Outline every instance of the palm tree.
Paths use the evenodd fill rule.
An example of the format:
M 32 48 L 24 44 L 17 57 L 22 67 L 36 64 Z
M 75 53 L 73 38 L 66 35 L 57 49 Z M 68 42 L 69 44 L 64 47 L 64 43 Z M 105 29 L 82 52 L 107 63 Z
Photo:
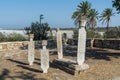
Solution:
M 109 8 L 107 8 L 104 10 L 103 11 L 100 17 L 100 22 L 101 20 L 103 25 L 103 23 L 107 24 L 107 33 L 108 31 L 109 25 L 111 18 L 111 16 L 114 16 L 113 10 Z
M 72 16 L 72 19 L 76 20 L 74 22 L 76 26 L 78 24 L 80 26 L 81 12 L 79 11 L 75 11 Z
M 96 19 L 98 19 L 98 13 L 99 15 L 98 11 L 94 10 L 96 9 L 91 9 L 88 16 L 89 24 L 92 29 L 95 29 L 95 27 L 97 23 Z
M 88 14 L 91 7 L 91 4 L 87 1 L 82 1 L 77 7 L 76 11 L 73 13 L 72 18 L 73 19 L 75 20 L 75 24 L 80 24 L 80 20 L 83 16 L 86 20 L 88 15 Z M 79 27 L 80 27 L 80 26 L 79 25 Z
M 115 1 L 111 1 L 113 2 L 112 6 L 115 7 L 119 14 L 120 12 L 120 0 L 113 0 Z

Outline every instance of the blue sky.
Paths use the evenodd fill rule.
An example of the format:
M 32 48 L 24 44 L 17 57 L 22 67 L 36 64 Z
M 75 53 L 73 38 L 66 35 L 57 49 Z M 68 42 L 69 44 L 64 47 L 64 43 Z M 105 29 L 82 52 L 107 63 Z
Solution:
M 74 22 L 71 18 L 71 17 L 73 13 L 76 9 L 78 4 L 82 1 L 85 1 L 83 0 L 0 0 L 0 28 L 23 28 L 27 26 L 31 26 L 29 25 L 33 22 L 39 21 L 39 15 L 42 14 L 44 15 L 44 20 L 43 18 L 42 22 L 48 22 L 51 28 L 52 27 L 63 27 L 67 28 L 71 27 L 75 27 Z M 112 8 L 112 0 L 86 0 L 88 1 L 92 4 L 92 8 L 94 8 L 99 11 L 100 14 L 105 8 Z M 119 20 L 120 22 L 120 14 L 111 18 L 111 22 L 110 25 L 112 26 L 116 26 L 120 25 Z M 100 21 L 99 23 L 98 21 L 98 26 L 104 26 L 106 25 L 101 25 Z

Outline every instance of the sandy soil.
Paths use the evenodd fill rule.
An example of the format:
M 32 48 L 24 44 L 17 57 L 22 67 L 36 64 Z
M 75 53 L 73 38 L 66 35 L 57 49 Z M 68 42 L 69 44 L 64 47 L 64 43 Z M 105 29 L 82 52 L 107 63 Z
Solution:
M 64 71 L 57 68 L 50 63 L 50 67 L 47 74 L 42 73 L 42 69 L 40 67 L 40 51 L 37 49 L 36 48 L 35 54 L 35 58 L 34 65 L 30 66 L 28 63 L 27 58 L 27 50 L 19 50 L 5 51 L 1 51 L 0 54 L 0 80 L 75 80 L 74 75 L 69 74 Z M 79 75 L 79 76 L 78 80 L 111 80 L 115 78 L 119 78 L 120 76 L 120 50 L 115 51 L 117 50 L 99 49 L 98 48 L 90 49 L 88 47 L 86 54 L 86 59 L 85 63 L 87 63 L 90 67 L 90 69 L 84 72 L 81 72 Z M 76 60 L 76 56 L 77 50 L 76 46 L 69 46 L 65 48 L 64 53 L 64 58 L 68 58 L 74 60 Z M 50 61 L 51 61 L 57 58 L 56 49 L 51 49 L 50 52 Z

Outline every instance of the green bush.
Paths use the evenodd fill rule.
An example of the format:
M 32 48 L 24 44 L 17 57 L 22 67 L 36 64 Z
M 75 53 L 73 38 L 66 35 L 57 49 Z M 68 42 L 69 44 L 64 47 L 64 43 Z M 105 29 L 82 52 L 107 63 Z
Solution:
M 104 38 L 120 38 L 120 28 L 115 28 L 117 29 L 111 29 L 105 32 L 104 34 Z
M 6 38 L 6 41 L 25 41 L 27 39 L 25 37 L 20 34 L 16 33 L 11 33 L 13 34 L 9 34 Z
M 50 28 L 48 23 L 43 23 L 41 24 L 37 22 L 33 23 L 32 23 L 30 27 L 26 27 L 24 28 L 26 32 L 26 34 L 30 35 L 29 34 L 31 33 L 34 34 L 34 40 L 41 40 L 39 39 L 43 40 L 47 40 L 49 37 L 47 35 L 47 31 L 50 31 Z
M 25 37 L 20 34 L 16 33 L 12 33 L 6 36 L 4 34 L 0 33 L 0 42 L 15 41 L 23 41 L 27 40 Z
M 15 41 L 25 41 L 27 39 L 25 37 L 20 34 L 16 33 L 12 33 L 6 36 L 0 32 L 0 42 Z
M 92 30 L 87 30 L 87 38 L 101 38 L 102 37 L 99 33 Z
M 73 37 L 74 39 L 78 39 L 78 29 L 76 27 L 73 31 L 74 33 Z
M 0 42 L 4 41 L 5 37 L 5 35 L 4 34 L 0 32 Z
M 86 30 L 87 36 L 86 34 L 87 38 L 101 38 L 102 37 L 98 32 L 88 29 L 90 30 Z M 74 39 L 78 39 L 78 29 L 74 29 L 74 33 L 73 37 Z

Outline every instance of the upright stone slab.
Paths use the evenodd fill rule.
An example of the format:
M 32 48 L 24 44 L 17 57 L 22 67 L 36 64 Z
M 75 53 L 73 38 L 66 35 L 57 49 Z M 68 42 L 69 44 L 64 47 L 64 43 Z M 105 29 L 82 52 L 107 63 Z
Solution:
M 44 40 L 42 42 L 43 49 L 41 51 L 41 59 L 40 57 L 41 61 L 41 67 L 43 71 L 43 73 L 47 73 L 48 72 L 49 64 L 49 51 L 50 50 L 46 49 L 47 42 L 48 41 Z
M 86 22 L 84 21 L 85 20 L 81 21 L 81 28 L 79 29 L 78 36 L 78 44 L 77 57 L 77 61 L 78 65 L 83 65 L 83 64 L 85 60 L 85 56 L 86 44 L 86 31 L 84 27 L 85 27 Z
M 35 35 L 31 34 L 28 36 L 30 37 L 30 41 L 28 43 L 28 59 L 29 65 L 33 65 L 34 59 L 35 50 L 33 49 L 35 48 L 34 45 L 34 41 L 33 40 L 34 36 Z
M 62 40 L 62 36 L 60 31 L 58 27 L 57 32 L 57 49 L 58 55 L 58 59 L 62 59 L 63 57 L 63 53 Z

